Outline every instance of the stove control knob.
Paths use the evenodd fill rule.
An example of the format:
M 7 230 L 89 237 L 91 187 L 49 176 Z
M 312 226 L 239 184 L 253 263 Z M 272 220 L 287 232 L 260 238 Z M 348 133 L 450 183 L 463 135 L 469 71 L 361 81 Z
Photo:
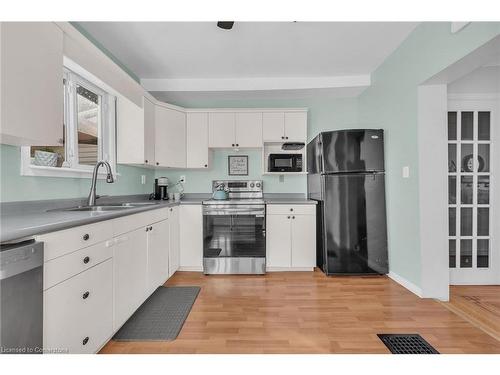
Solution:
M 256 185 L 254 183 L 250 183 L 250 187 L 252 188 Z
M 256 183 L 256 187 L 258 188 L 262 185 L 260 183 Z

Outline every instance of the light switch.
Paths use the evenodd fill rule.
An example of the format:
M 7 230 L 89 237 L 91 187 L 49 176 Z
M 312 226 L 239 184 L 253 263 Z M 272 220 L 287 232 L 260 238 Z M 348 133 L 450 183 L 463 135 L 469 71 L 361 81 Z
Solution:
M 402 177 L 405 178 L 409 178 L 410 176 L 410 171 L 409 166 L 404 166 L 402 169 Z

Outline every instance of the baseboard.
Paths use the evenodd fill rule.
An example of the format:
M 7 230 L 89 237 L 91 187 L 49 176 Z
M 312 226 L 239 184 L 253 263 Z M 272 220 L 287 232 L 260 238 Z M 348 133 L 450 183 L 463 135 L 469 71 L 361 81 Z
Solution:
M 314 267 L 266 267 L 266 272 L 312 272 L 314 271 Z
M 391 270 L 388 274 L 389 277 L 396 282 L 416 295 L 421 298 L 422 298 L 422 289 L 411 282 L 401 276 L 397 274 L 392 271 Z
M 203 272 L 203 267 L 199 266 L 180 266 L 178 270 L 178 271 L 193 272 Z

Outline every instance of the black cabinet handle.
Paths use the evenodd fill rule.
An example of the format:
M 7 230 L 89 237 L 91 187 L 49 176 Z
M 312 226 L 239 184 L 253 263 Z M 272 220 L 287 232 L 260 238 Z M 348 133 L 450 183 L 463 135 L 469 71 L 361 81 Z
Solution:
M 156 165 L 159 165 L 159 162 L 156 162 Z
M 204 166 L 205 168 L 209 166 L 207 165 L 206 163 Z
M 85 291 L 87 292 L 83 293 L 82 297 L 83 299 L 87 299 L 89 296 L 89 291 Z
M 84 234 L 83 236 L 83 240 L 87 241 L 90 237 L 89 234 Z
M 82 342 L 83 345 L 86 345 L 88 343 L 89 339 L 89 337 L 85 337 Z
M 292 219 L 295 219 L 295 216 L 292 216 Z
M 145 160 L 145 163 L 148 163 L 148 160 Z
M 290 219 L 290 216 L 287 216 L 287 219 Z
M 288 135 L 287 137 L 286 135 L 285 139 L 289 139 Z
M 236 145 L 233 143 L 232 146 L 233 147 Z
M 290 211 L 293 211 L 293 208 L 290 208 Z
M 84 264 L 88 264 L 90 260 L 90 259 L 87 255 L 85 258 L 84 256 L 83 262 Z
M 282 135 L 281 139 L 285 139 L 284 135 L 283 137 Z
M 236 144 L 237 147 L 239 147 L 239 144 Z

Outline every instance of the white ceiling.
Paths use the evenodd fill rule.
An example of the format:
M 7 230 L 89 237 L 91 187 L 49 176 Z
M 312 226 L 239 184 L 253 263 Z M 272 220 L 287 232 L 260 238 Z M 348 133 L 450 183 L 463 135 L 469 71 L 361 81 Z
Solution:
M 369 83 L 369 76 L 418 24 L 413 22 L 235 22 L 233 30 L 223 30 L 216 27 L 216 22 L 79 22 L 82 27 L 139 77 L 146 89 L 153 91 L 221 91 L 324 88 L 331 87 L 366 87 Z M 318 86 L 318 81 L 326 82 Z

